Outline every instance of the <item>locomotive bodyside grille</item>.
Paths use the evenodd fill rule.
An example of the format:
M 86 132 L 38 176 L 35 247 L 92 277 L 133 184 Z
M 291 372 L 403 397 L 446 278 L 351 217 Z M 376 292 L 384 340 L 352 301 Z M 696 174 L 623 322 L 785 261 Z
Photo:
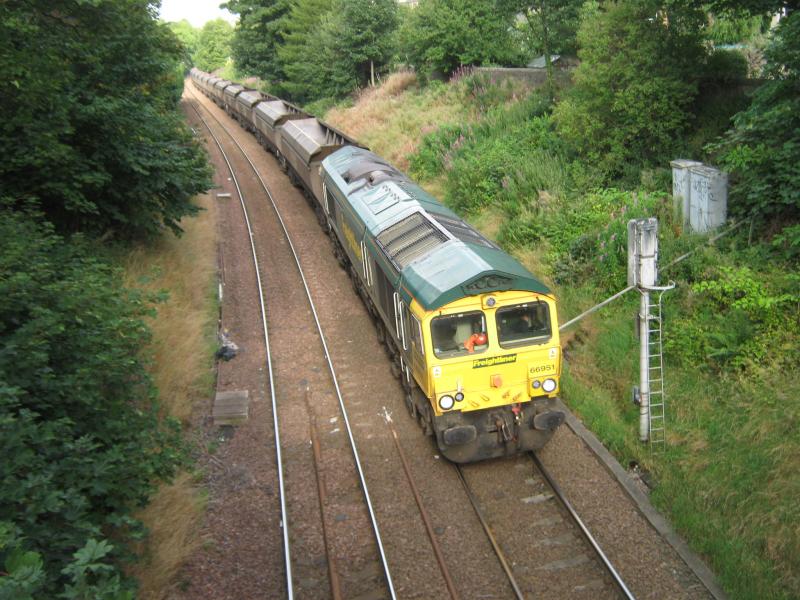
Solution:
M 415 213 L 405 219 L 393 225 L 377 236 L 377 241 L 397 268 L 401 270 L 412 261 L 418 257 L 428 253 L 432 249 L 448 240 L 447 236 L 432 223 L 421 213 Z

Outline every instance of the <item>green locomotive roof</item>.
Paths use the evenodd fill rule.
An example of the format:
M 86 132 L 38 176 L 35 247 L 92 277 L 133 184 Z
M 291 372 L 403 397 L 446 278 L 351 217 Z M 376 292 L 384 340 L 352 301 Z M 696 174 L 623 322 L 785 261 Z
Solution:
M 453 241 L 442 246 L 410 265 L 402 271 L 403 284 L 414 298 L 427 310 L 434 310 L 463 297 L 496 291 L 519 290 L 547 294 L 551 293 L 549 289 L 532 275 L 515 259 L 501 250 L 457 241 Z
M 434 310 L 462 297 L 504 290 L 519 290 L 550 294 L 550 290 L 517 261 L 481 235 L 454 213 L 383 159 L 364 149 L 346 146 L 325 159 L 322 164 L 328 189 L 337 189 L 341 199 L 346 198 L 354 217 L 364 225 L 367 234 L 382 251 L 401 278 L 399 287 L 402 294 L 412 296 L 427 310 Z

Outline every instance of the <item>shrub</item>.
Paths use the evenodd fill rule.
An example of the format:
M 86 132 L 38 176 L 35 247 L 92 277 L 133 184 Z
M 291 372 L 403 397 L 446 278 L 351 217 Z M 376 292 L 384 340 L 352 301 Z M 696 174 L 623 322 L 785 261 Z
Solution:
M 721 142 L 709 148 L 718 153 L 722 166 L 732 172 L 732 184 L 730 196 L 730 210 L 736 216 L 753 216 L 776 221 L 795 220 L 800 217 L 800 95 L 798 91 L 800 84 L 800 12 L 793 11 L 781 21 L 776 31 L 773 43 L 767 51 L 767 73 L 770 78 L 755 92 L 751 106 L 734 118 L 735 127 L 727 133 Z
M 578 34 L 581 63 L 574 73 L 574 85 L 555 109 L 554 116 L 559 132 L 588 160 L 610 179 L 641 166 L 650 166 L 665 162 L 681 147 L 680 140 L 691 119 L 688 110 L 698 90 L 691 77 L 702 54 L 699 37 L 689 21 L 696 16 L 693 10 L 671 12 L 666 20 L 658 3 L 622 1 L 603 4 L 602 9 L 586 14 Z
M 108 530 L 123 542 L 143 534 L 131 511 L 144 504 L 158 479 L 169 477 L 181 459 L 177 425 L 159 426 L 155 389 L 145 371 L 141 352 L 149 332 L 141 319 L 151 312 L 151 300 L 120 286 L 120 272 L 94 256 L 98 250 L 78 240 L 66 243 L 49 228 L 17 214 L 0 210 L 0 332 L 3 342 L 0 352 L 0 454 L 3 464 L 0 480 L 0 513 L 17 529 L 28 551 L 41 554 L 44 572 L 43 588 L 51 598 L 72 555 L 91 539 L 101 539 Z M 122 548 L 108 555 L 119 558 Z
M 748 64 L 747 60 L 743 54 L 735 50 L 723 50 L 717 49 L 708 56 L 705 68 L 705 77 L 721 83 L 734 82 L 746 79 L 748 72 Z
M 795 317 L 800 301 L 797 275 L 790 275 L 770 286 L 763 275 L 757 275 L 748 267 L 736 267 L 722 266 L 711 278 L 692 284 L 690 300 L 694 310 L 683 312 L 676 321 L 667 344 L 667 349 L 675 354 L 683 364 L 704 364 L 715 369 L 730 367 L 739 370 L 749 370 L 769 359 L 777 367 L 777 361 L 789 365 L 797 363 L 798 351 L 787 351 L 800 330 Z M 777 347 L 784 351 L 776 354 Z
M 666 196 L 660 193 L 632 192 L 613 189 L 602 189 L 567 201 L 547 224 L 548 238 L 553 250 L 554 275 L 557 282 L 566 283 L 589 280 L 604 292 L 615 292 L 625 287 L 627 274 L 627 222 L 631 219 L 653 217 L 659 218 L 661 239 L 671 236 L 670 226 L 670 204 Z

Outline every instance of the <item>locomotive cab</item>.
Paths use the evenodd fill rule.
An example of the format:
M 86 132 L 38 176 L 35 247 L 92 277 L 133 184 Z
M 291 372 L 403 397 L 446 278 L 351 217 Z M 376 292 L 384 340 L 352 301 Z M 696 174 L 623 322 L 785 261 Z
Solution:
M 423 340 L 419 349 L 410 344 L 410 364 L 415 379 L 432 407 L 437 444 L 445 457 L 456 462 L 466 462 L 541 448 L 564 419 L 564 414 L 554 408 L 554 399 L 558 396 L 561 370 L 561 355 L 555 302 L 551 296 L 523 291 L 501 291 L 460 299 L 433 312 L 418 311 L 421 307 L 412 305 L 412 328 L 418 323 Z

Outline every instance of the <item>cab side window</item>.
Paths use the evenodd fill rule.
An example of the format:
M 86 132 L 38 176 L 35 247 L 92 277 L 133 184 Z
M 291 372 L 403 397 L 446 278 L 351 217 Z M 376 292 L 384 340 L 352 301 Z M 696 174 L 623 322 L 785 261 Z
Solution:
M 423 355 L 425 354 L 422 340 L 421 329 L 421 325 L 418 319 L 413 314 L 409 320 L 410 334 L 410 338 L 412 346 L 415 347 L 418 352 Z

